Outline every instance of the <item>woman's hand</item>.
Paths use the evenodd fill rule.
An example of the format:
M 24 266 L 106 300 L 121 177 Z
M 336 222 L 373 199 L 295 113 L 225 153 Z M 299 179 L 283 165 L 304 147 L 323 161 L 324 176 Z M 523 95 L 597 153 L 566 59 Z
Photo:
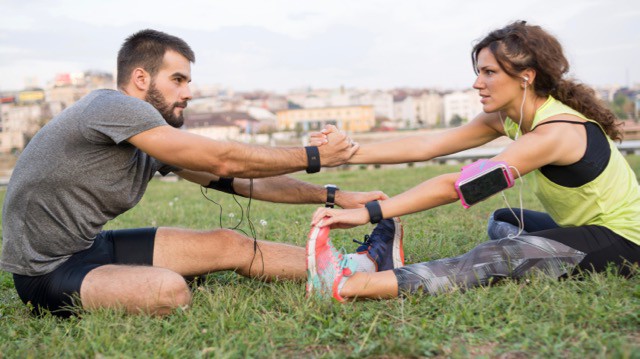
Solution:
M 309 136 L 309 141 L 308 145 L 311 146 L 322 146 L 322 145 L 327 143 L 328 142 L 327 135 L 322 132 L 311 132 Z
M 328 135 L 334 132 L 341 132 L 333 125 L 326 125 L 324 129 L 319 132 L 311 132 L 309 136 L 309 146 L 315 146 L 319 147 L 329 142 Z M 346 137 L 352 147 L 356 146 L 359 144 L 351 139 L 352 138 Z
M 333 209 L 322 207 L 316 210 L 312 218 L 311 226 L 319 225 L 320 221 L 322 226 L 328 226 L 333 229 L 338 228 L 345 229 L 368 223 L 369 221 L 369 214 L 366 208 L 348 209 Z

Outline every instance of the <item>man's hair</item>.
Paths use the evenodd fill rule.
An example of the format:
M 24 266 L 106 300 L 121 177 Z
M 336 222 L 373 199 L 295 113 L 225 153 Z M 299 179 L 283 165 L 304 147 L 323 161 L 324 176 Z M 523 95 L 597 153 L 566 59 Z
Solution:
M 121 47 L 118 53 L 117 64 L 117 84 L 118 88 L 123 88 L 130 80 L 131 73 L 135 68 L 140 67 L 144 69 L 150 74 L 152 78 L 157 74 L 162 64 L 165 53 L 169 50 L 175 51 L 183 56 L 193 63 L 195 62 L 195 54 L 187 43 L 183 40 L 177 37 L 158 31 L 150 29 L 145 29 L 133 34 L 127 38 Z

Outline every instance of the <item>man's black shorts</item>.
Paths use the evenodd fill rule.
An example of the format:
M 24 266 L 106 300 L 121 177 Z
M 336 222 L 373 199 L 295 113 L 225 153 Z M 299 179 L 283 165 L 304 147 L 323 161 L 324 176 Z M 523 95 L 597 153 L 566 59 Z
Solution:
M 27 276 L 14 274 L 14 283 L 21 300 L 26 304 L 30 303 L 35 314 L 41 314 L 41 309 L 48 309 L 55 315 L 62 317 L 67 317 L 73 314 L 71 307 L 80 303 L 74 303 L 75 299 L 79 298 L 80 288 L 86 274 L 97 267 L 108 264 L 153 265 L 153 257 L 154 241 L 157 228 L 139 228 L 137 229 L 111 230 L 102 232 L 98 235 L 90 248 L 72 255 L 68 260 L 51 272 L 40 276 Z

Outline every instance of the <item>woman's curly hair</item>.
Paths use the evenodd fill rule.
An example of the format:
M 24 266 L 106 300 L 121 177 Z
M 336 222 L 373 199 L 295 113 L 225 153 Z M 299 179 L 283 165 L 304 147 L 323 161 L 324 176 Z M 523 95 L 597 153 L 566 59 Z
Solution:
M 590 119 L 597 121 L 603 128 L 609 137 L 614 140 L 622 141 L 621 125 L 613 113 L 602 101 L 597 98 L 593 89 L 586 85 L 563 77 L 569 70 L 569 64 L 563 52 L 562 46 L 556 38 L 548 33 L 539 26 L 527 25 L 525 21 L 517 21 L 503 28 L 492 31 L 474 46 L 472 52 L 472 63 L 476 72 L 479 52 L 485 48 L 490 50 L 503 70 L 515 78 L 522 70 L 531 69 L 536 70 L 536 76 L 533 85 L 536 94 L 542 97 L 552 96 Z

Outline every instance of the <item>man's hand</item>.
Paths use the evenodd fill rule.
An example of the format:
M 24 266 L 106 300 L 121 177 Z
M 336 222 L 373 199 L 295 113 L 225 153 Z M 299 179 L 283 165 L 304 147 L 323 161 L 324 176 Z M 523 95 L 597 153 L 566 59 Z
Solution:
M 389 198 L 386 194 L 380 191 L 362 192 L 358 192 L 344 191 L 340 190 L 336 192 L 336 198 L 335 203 L 339 206 L 346 209 L 353 208 L 359 208 L 363 207 L 368 202 L 375 200 L 383 200 Z

